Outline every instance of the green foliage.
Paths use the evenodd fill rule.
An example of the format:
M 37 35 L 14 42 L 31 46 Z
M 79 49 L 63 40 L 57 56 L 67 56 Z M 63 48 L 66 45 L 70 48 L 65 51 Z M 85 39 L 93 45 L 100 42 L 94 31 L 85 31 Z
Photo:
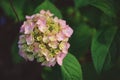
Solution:
M 102 14 L 100 18 L 101 19 L 100 22 L 100 26 L 104 26 L 102 27 L 107 26 L 112 26 L 116 25 L 115 19 L 104 14 Z
M 93 63 L 89 62 L 86 64 L 82 64 L 83 77 L 83 80 L 100 80 L 99 77 L 99 76 L 96 71 L 94 67 Z
M 96 1 L 97 0 L 74 0 L 74 1 L 76 8 L 82 7 L 90 4 Z
M 77 60 L 72 54 L 68 53 L 68 54 L 65 58 L 63 62 L 63 65 L 61 66 L 62 76 L 63 74 L 63 79 L 61 80 L 82 80 L 82 72 L 81 67 L 78 61 Z
M 108 2 L 110 1 L 104 0 L 74 0 L 74 1 L 76 8 L 83 7 L 81 6 L 86 6 L 90 5 L 95 7 L 99 9 L 105 13 L 106 14 L 112 17 L 115 17 L 115 12 L 114 8 L 111 3 Z
M 93 34 L 97 31 L 93 28 L 92 28 L 88 25 L 84 23 L 82 23 L 77 27 L 76 28 L 74 31 L 75 31 L 70 41 L 71 45 L 70 50 L 73 50 L 71 52 L 75 54 L 77 58 L 78 58 L 83 55 L 85 55 L 86 52 L 88 52 L 91 42 L 91 41 Z
M 103 0 L 98 0 L 100 1 L 95 1 L 97 2 L 90 4 L 93 6 L 99 9 L 105 13 L 106 14 L 112 17 L 115 17 L 115 11 L 113 6 L 107 1 Z
M 114 38 L 115 34 L 117 30 L 117 28 L 115 27 L 110 27 L 106 29 L 103 29 L 97 32 L 93 38 L 92 43 L 91 49 L 93 62 L 96 69 L 98 73 L 100 73 L 102 69 L 106 58 L 108 53 L 109 53 L 109 50 L 112 42 Z
M 44 9 L 45 10 L 50 10 L 53 14 L 54 12 L 54 15 L 60 18 L 62 18 L 61 12 L 54 6 L 56 5 L 54 5 L 50 2 L 47 0 L 41 4 L 35 9 L 35 13 L 39 12 L 39 11 Z
M 23 8 L 25 1 L 26 0 L 22 0 L 18 2 L 17 0 L 12 0 L 12 3 L 15 10 L 18 16 L 20 21 L 24 20 Z M 0 5 L 3 9 L 7 15 L 13 18 L 17 21 L 16 15 L 15 14 L 11 6 L 10 0 L 2 0 L 0 3 L 2 5 Z
M 83 19 L 83 17 L 80 12 L 79 10 L 75 10 L 74 8 L 70 7 L 69 7 L 66 12 L 67 13 L 66 16 L 67 16 L 66 21 L 67 19 L 70 25 L 71 25 L 75 25 L 70 27 L 75 28 L 76 26 L 80 26 L 79 25 Z M 71 17 L 70 18 L 70 16 L 71 16 Z M 73 24 L 71 24 L 71 23 L 72 23 Z
M 112 61 L 112 57 L 110 53 L 110 51 L 109 51 L 106 56 L 103 66 L 102 71 L 107 71 L 108 70 L 113 66 Z
M 23 0 L 25 1 L 25 5 L 23 6 L 24 8 L 23 7 L 24 15 L 33 15 L 36 7 L 44 1 L 45 0 L 36 0 L 38 1 L 34 0 Z M 26 5 L 27 3 L 27 7 Z M 34 4 L 33 5 L 33 3 L 34 3 Z

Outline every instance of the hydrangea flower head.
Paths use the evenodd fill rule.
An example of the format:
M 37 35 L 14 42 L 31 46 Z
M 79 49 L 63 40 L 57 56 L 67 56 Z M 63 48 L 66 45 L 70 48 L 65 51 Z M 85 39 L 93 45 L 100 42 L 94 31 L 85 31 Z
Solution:
M 70 47 L 70 43 L 69 45 L 68 41 L 71 36 L 73 32 L 73 30 L 67 25 L 65 20 L 59 19 L 52 14 L 49 10 L 47 11 L 41 10 L 40 13 L 35 14 L 31 16 L 26 16 L 26 21 L 24 21 L 24 22 L 20 29 L 20 33 L 18 44 L 19 48 L 19 52 L 20 56 L 21 56 L 25 59 L 30 61 L 37 60 L 37 62 L 41 62 L 43 66 L 54 66 L 57 62 L 60 65 L 62 65 L 63 60 L 65 56 L 66 56 L 68 52 L 68 48 Z

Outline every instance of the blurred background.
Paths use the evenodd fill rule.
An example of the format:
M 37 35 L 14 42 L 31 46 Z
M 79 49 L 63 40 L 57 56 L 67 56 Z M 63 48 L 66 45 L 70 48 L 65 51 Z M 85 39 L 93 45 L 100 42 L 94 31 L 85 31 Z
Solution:
M 61 13 L 63 17 L 62 18 L 74 29 L 74 33 L 71 38 L 70 41 L 71 47 L 69 50 L 79 61 L 82 67 L 83 75 L 83 80 L 120 80 L 120 1 L 118 0 L 49 0 L 50 2 L 58 8 Z M 54 68 L 45 68 L 40 65 L 40 63 L 27 61 L 27 62 L 18 55 L 18 49 L 17 44 L 19 33 L 19 29 L 21 25 L 22 25 L 26 15 L 32 15 L 37 7 L 42 4 L 45 1 L 43 0 L 1 0 L 0 5 L 0 80 L 63 80 L 59 77 L 61 77 L 61 72 L 60 74 L 59 65 Z M 109 36 L 110 34 L 114 37 L 111 41 L 109 46 L 109 50 L 106 52 L 108 53 L 105 59 L 104 65 L 103 66 L 102 71 L 99 75 L 96 70 L 94 66 L 94 61 L 93 61 L 91 53 L 93 48 L 96 49 L 92 46 L 94 42 L 92 42 L 93 40 L 94 35 L 98 33 L 96 32 L 101 32 L 101 34 L 99 37 L 100 42 L 104 44 L 110 43 L 109 42 Z M 111 32 L 106 34 L 105 32 L 110 29 Z M 115 27 L 116 33 L 113 32 Z M 106 39 L 106 43 L 104 43 L 105 41 Z M 107 39 L 105 38 L 108 37 Z M 103 53 L 105 52 L 100 52 Z

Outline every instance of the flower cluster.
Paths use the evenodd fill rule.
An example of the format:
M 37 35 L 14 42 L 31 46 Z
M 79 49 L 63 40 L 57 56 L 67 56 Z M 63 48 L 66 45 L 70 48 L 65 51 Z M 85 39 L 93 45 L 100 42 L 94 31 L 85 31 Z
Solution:
M 68 52 L 68 47 L 69 49 L 70 45 L 68 42 L 69 37 L 72 35 L 73 31 L 66 23 L 66 21 L 59 19 L 52 14 L 49 10 L 47 11 L 41 10 L 40 13 L 35 14 L 31 16 L 26 16 L 26 21 L 24 21 L 24 22 L 20 29 L 20 34 L 18 43 L 19 51 L 20 56 L 27 60 L 32 61 L 35 59 L 37 62 L 41 62 L 43 64 L 41 65 L 50 66 L 48 67 L 53 66 L 57 63 L 56 62 L 60 65 L 62 65 L 62 62 L 64 58 Z

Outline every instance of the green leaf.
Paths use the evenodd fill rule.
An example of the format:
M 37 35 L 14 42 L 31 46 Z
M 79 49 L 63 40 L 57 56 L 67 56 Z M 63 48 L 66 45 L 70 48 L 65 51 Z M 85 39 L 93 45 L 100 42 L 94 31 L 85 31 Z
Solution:
M 106 14 L 110 16 L 115 17 L 115 11 L 114 6 L 111 6 L 113 5 L 109 2 L 105 0 L 74 0 L 74 1 L 76 8 L 78 8 L 84 6 L 90 5 L 95 7 L 99 9 L 105 13 Z
M 99 76 L 96 71 L 92 62 L 88 62 L 84 64 L 82 64 L 82 68 L 84 77 L 84 80 L 101 80 L 99 78 L 100 74 Z
M 13 4 L 17 14 L 20 20 L 21 21 L 25 19 L 24 16 L 24 12 L 23 11 L 24 7 L 23 7 L 25 4 L 25 0 L 21 0 L 21 1 L 14 0 L 14 4 Z
M 73 34 L 70 40 L 70 44 L 73 46 L 70 47 L 70 51 L 75 54 L 77 58 L 80 58 L 83 54 L 84 56 L 86 52 L 87 53 L 89 49 L 91 43 L 92 37 L 96 30 L 93 28 L 92 28 L 88 25 L 84 23 L 82 23 L 77 27 L 75 28 L 77 29 L 75 29 Z M 74 53 L 75 52 L 77 53 Z
M 26 6 L 27 5 L 22 6 L 26 8 L 23 9 L 25 15 L 33 15 L 34 13 L 35 8 L 41 3 L 45 0 L 36 0 L 38 1 L 34 0 L 23 0 L 26 2 L 24 3 L 28 5 Z M 33 3 L 34 3 L 34 4 L 33 5 Z
M 17 19 L 15 13 L 12 8 L 10 4 L 10 1 L 8 0 L 2 0 L 0 4 L 0 5 L 6 14 L 17 21 Z M 25 0 L 17 1 L 18 0 L 13 0 L 12 3 L 17 15 L 18 15 L 20 21 L 24 20 L 23 6 L 25 2 Z
M 74 0 L 74 1 L 76 8 L 77 8 L 81 7 L 86 6 L 91 3 L 92 3 L 97 0 Z
M 100 20 L 100 26 L 104 26 L 102 27 L 107 26 L 112 26 L 116 25 L 116 21 L 115 18 L 111 17 L 107 16 L 109 15 L 103 14 L 102 13 Z
M 66 12 L 67 13 L 66 16 L 66 20 L 70 23 L 68 24 L 75 26 L 73 27 L 71 28 L 73 28 L 76 26 L 80 26 L 79 25 L 81 21 L 82 23 L 83 17 L 80 12 L 79 10 L 75 10 L 74 7 L 69 7 Z M 71 16 L 71 17 L 70 18 L 70 16 Z
M 109 70 L 113 65 L 112 64 L 112 58 L 110 53 L 107 53 L 107 55 L 104 62 L 102 70 L 105 71 Z
M 120 33 L 119 34 L 119 29 L 117 29 L 117 31 L 113 41 L 112 41 L 111 45 L 109 49 L 109 54 L 108 54 L 105 62 L 104 65 L 103 71 L 109 70 L 110 69 L 115 66 L 118 60 L 118 58 L 120 53 L 119 49 L 120 51 L 119 47 L 120 49 L 120 42 L 118 41 L 120 41 L 119 37 Z
M 41 4 L 35 9 L 35 13 L 39 12 L 41 10 L 49 10 L 56 16 L 60 18 L 62 18 L 61 12 L 54 6 L 56 5 L 54 5 L 50 2 L 47 0 L 45 1 Z
M 23 61 L 23 59 L 18 53 L 18 49 L 19 51 L 18 47 L 17 40 L 13 43 L 11 50 L 12 54 L 12 59 L 14 63 L 21 63 L 19 62 Z
M 89 4 L 89 1 L 93 1 L 91 0 L 74 0 L 75 6 L 78 8 L 82 6 L 85 6 Z
M 91 49 L 93 62 L 97 72 L 100 73 L 101 72 L 104 65 L 104 63 L 106 59 L 108 53 L 112 42 L 114 38 L 115 34 L 117 30 L 117 28 L 115 27 L 110 27 L 106 29 L 103 29 L 99 31 L 95 34 L 93 38 L 92 43 Z
M 81 67 L 78 61 L 77 60 L 72 54 L 68 53 L 68 54 L 63 61 L 63 65 L 61 67 L 62 74 L 63 76 L 63 80 L 82 80 L 82 72 Z
M 103 0 L 99 0 L 93 3 L 91 3 L 91 5 L 99 9 L 105 13 L 106 14 L 112 17 L 115 17 L 115 11 L 113 7 L 115 7 L 111 5 L 113 4 L 111 4 L 107 1 Z

